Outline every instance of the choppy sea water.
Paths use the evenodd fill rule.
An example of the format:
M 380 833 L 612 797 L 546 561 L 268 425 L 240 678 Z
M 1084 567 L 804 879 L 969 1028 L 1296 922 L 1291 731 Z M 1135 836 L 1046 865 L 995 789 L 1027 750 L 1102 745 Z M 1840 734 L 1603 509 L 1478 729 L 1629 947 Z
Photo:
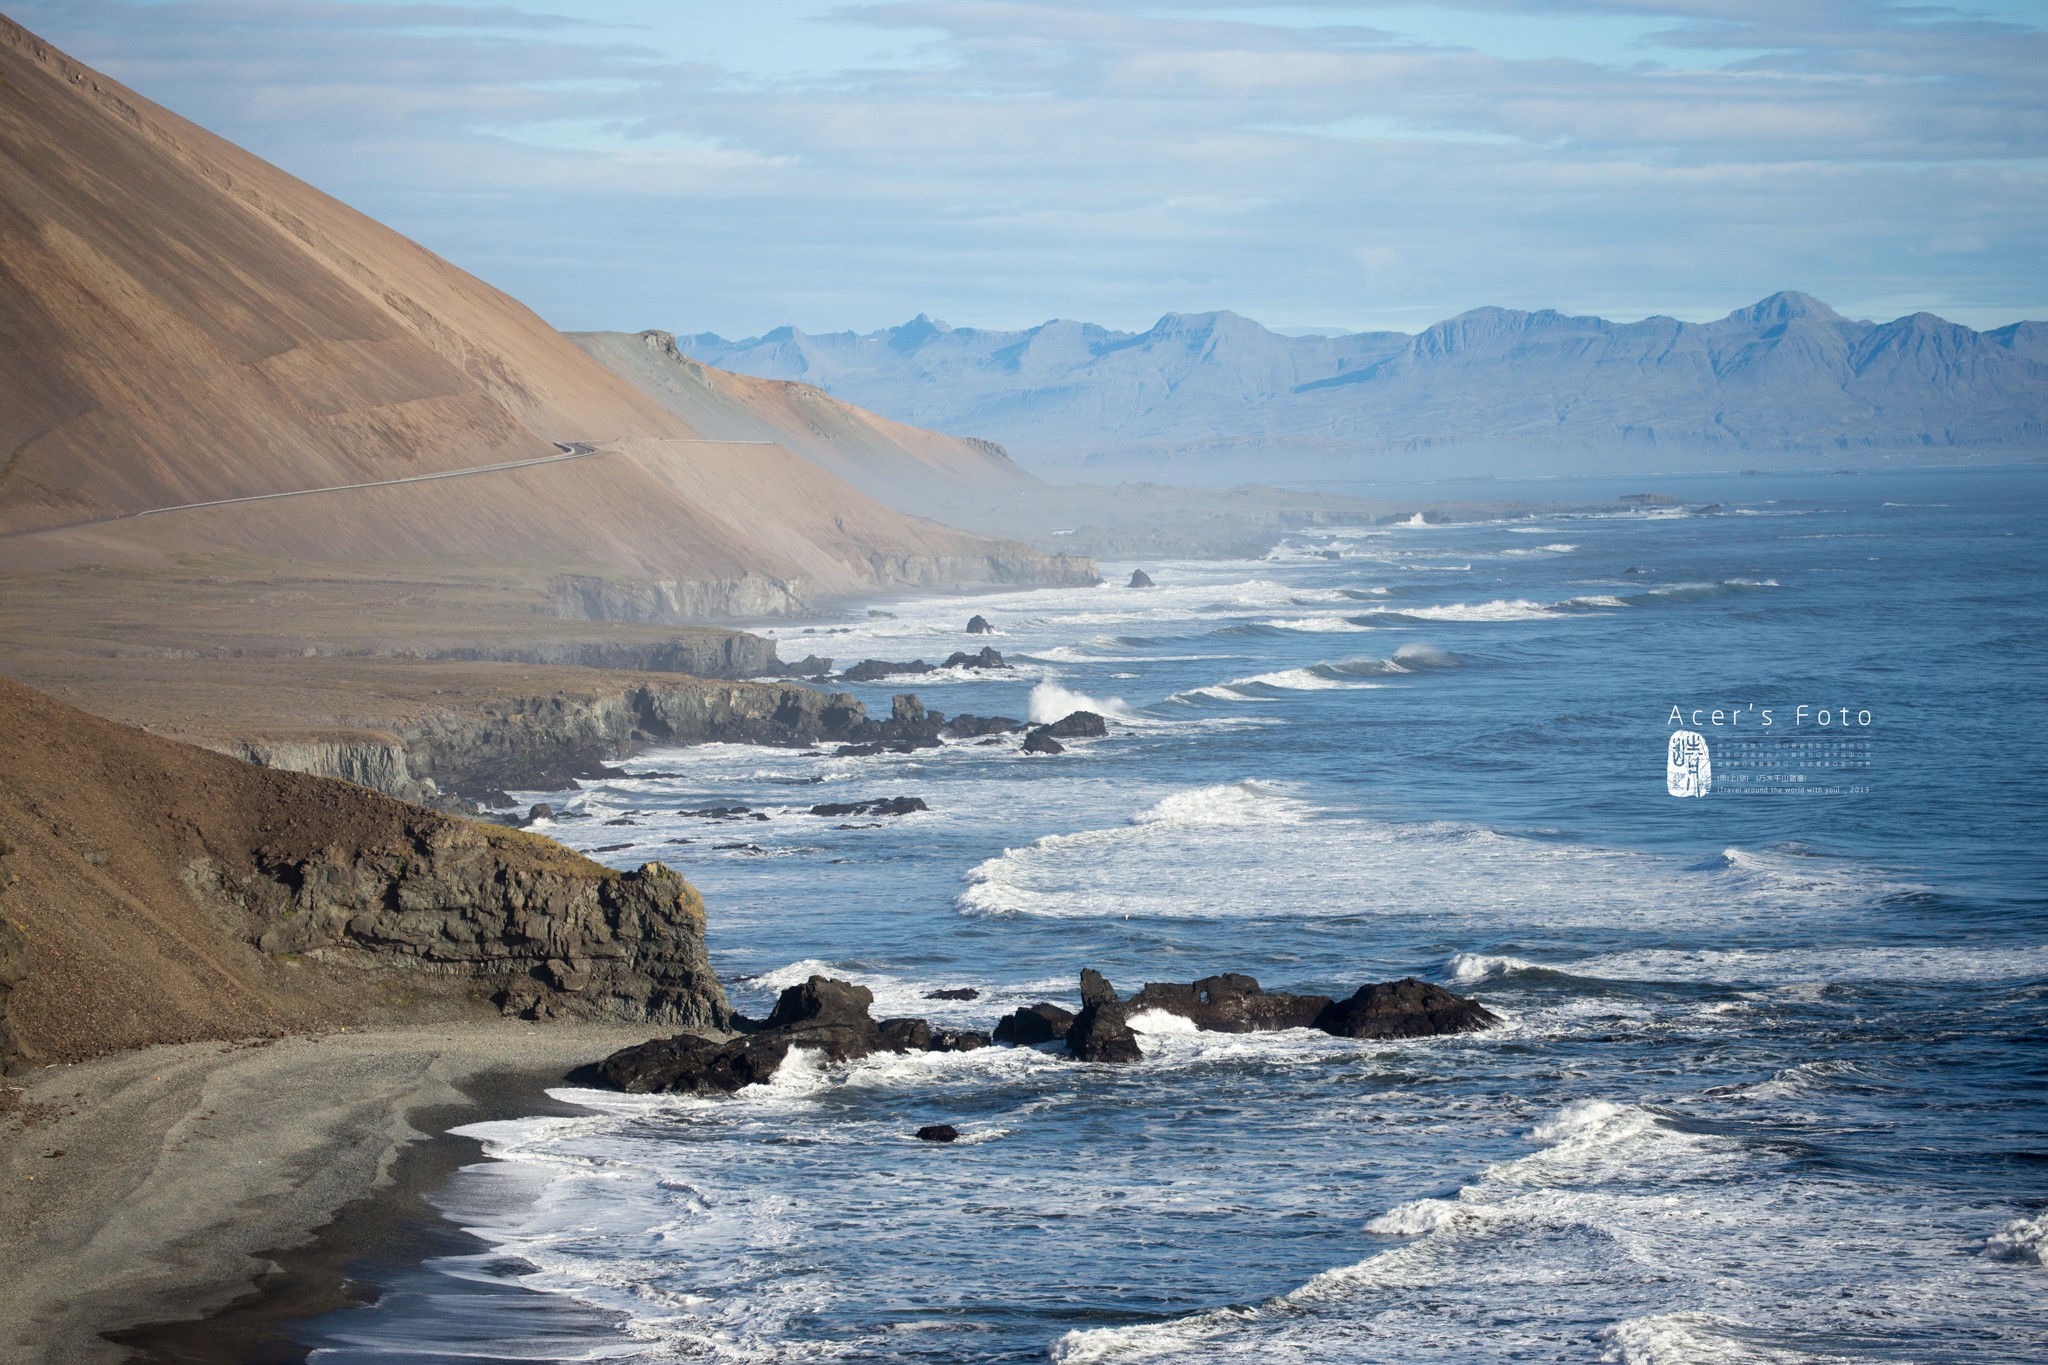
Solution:
M 725 745 L 642 754 L 624 779 L 561 794 L 549 833 L 618 867 L 663 859 L 704 890 L 715 965 L 748 1013 L 814 971 L 870 985 L 877 1012 L 981 1025 L 1039 998 L 1074 1004 L 1077 970 L 1092 964 L 1123 988 L 1238 969 L 1271 987 L 1332 993 L 1411 973 L 1478 996 L 1507 1023 L 1484 1034 L 1384 1044 L 1312 1034 L 1207 1035 L 1155 1015 L 1135 1067 L 1081 1067 L 1052 1052 L 1008 1049 L 786 1068 L 771 1086 L 716 1100 L 559 1091 L 595 1113 L 479 1126 L 491 1160 L 459 1175 L 442 1205 L 492 1247 L 388 1276 L 380 1303 L 302 1326 L 319 1360 L 1932 1362 L 2048 1360 L 2048 878 L 2048 609 L 2048 471 L 1660 480 L 1681 508 L 1476 523 L 1303 531 L 1257 562 L 1144 563 L 1159 586 L 1081 590 L 894 602 L 784 638 L 784 655 L 943 659 L 979 611 L 1015 669 L 852 688 L 885 713 L 891 692 L 915 689 L 934 709 L 1051 717 L 1082 704 L 1112 717 L 1113 736 L 1032 759 L 1007 742 L 856 759 Z M 1666 794 L 1672 708 L 1717 757 L 1709 797 Z M 811 817 L 814 802 L 920 795 L 930 812 L 879 821 Z M 1587 502 L 1634 489 L 1592 481 L 1512 491 Z M 967 1134 L 951 1148 L 910 1138 L 935 1121 Z M 737 804 L 768 814 L 718 822 L 682 812 Z M 983 993 L 965 1004 L 923 998 L 962 985 Z

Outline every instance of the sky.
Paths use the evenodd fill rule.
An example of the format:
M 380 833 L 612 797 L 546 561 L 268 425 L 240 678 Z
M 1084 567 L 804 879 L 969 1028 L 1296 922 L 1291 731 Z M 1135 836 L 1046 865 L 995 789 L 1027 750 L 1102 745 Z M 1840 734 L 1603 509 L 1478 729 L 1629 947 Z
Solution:
M 1923 309 L 1980 328 L 2048 314 L 2048 0 L 1394 0 L 890 0 L 7 0 L 5 12 L 62 49 L 359 208 L 521 299 L 558 327 L 756 334 L 776 326 L 867 331 L 925 313 L 961 326 L 1015 328 L 1062 316 L 1140 331 L 1165 313 L 1230 309 L 1280 330 L 1414 330 L 1478 305 L 1707 320 L 1785 288 L 1813 293 L 1849 316 L 1887 319 Z

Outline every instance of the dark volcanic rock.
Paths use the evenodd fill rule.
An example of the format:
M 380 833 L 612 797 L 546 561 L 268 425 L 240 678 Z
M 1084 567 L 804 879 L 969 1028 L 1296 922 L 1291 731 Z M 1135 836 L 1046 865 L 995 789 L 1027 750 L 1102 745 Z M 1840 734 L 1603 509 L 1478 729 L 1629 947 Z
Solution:
M 1022 746 L 1022 752 L 1029 754 L 1059 754 L 1065 752 L 1065 747 L 1052 737 L 1044 726 L 1029 732 Z
M 929 741 L 907 741 L 887 743 L 880 742 L 839 746 L 834 752 L 834 757 L 854 757 L 873 756 L 885 753 L 909 754 L 921 748 L 937 747 L 938 741 L 934 739 Z
M 740 1036 L 722 1041 L 688 1034 L 624 1049 L 605 1059 L 597 1068 L 600 1078 L 625 1090 L 707 1094 L 728 1093 L 769 1080 L 794 1047 L 822 1052 L 829 1060 L 844 1061 L 869 1055 L 890 1044 L 868 1013 L 873 994 L 863 986 L 813 975 L 804 983 L 783 990 L 769 1019 L 759 1023 L 731 1014 L 730 1022 L 743 1030 Z M 891 1021 L 891 1025 L 924 1025 L 921 1020 Z M 900 1041 L 906 1032 L 899 1028 L 894 1036 Z
M 904 796 L 846 803 L 821 803 L 810 808 L 809 813 L 814 816 L 838 817 L 861 816 L 900 816 L 930 809 L 921 798 Z
M 972 616 L 966 626 L 966 633 L 978 635 L 983 634 L 994 633 L 994 629 L 990 622 L 982 615 L 977 614 Z
M 916 1131 L 915 1137 L 921 1141 L 941 1143 L 953 1143 L 961 1137 L 956 1127 L 948 1124 L 925 1125 Z
M 799 661 L 784 664 L 766 676 L 806 679 L 818 679 L 830 676 L 833 660 L 812 654 Z
M 1105 737 L 1108 732 L 1106 722 L 1101 715 L 1088 711 L 1076 711 L 1057 721 L 1038 729 L 1056 739 Z
M 720 1040 L 683 1033 L 671 1038 L 654 1040 L 615 1052 L 598 1065 L 598 1074 L 606 1084 L 630 1093 L 652 1093 L 676 1090 L 694 1090 L 699 1077 L 724 1044 Z
M 919 1018 L 892 1018 L 881 1021 L 878 1032 L 882 1049 L 899 1053 L 931 1051 L 933 1032 L 928 1022 Z
M 814 975 L 805 982 L 785 989 L 778 998 L 777 1005 L 750 1042 L 770 1038 L 785 1038 L 793 1045 L 823 1051 L 830 1060 L 842 1061 L 868 1055 L 882 1046 L 877 1026 L 867 1011 L 873 1002 L 872 991 L 855 984 Z
M 993 1039 L 998 1044 L 1029 1046 L 1062 1039 L 1068 1035 L 1075 1018 L 1073 1014 L 1047 1001 L 1020 1008 L 1000 1021 L 994 1030 Z
M 882 1049 L 895 1052 L 961 1052 L 979 1049 L 991 1045 L 989 1035 L 977 1031 L 934 1028 L 926 1020 L 914 1018 L 896 1018 L 882 1021 L 879 1028 Z
M 1065 1038 L 1069 1053 L 1078 1060 L 1103 1063 L 1128 1063 L 1140 1060 L 1143 1054 L 1129 1025 L 1127 1012 L 1110 983 L 1093 969 L 1084 969 L 1081 976 L 1082 1010 L 1075 1018 Z
M 958 738 L 971 738 L 1009 733 L 1024 728 L 1023 722 L 1007 717 L 983 717 L 968 713 L 962 713 L 953 717 L 945 727 L 947 732 Z
M 1155 1008 L 1189 1019 L 1203 1030 L 1237 1033 L 1317 1026 L 1320 1016 L 1335 1003 L 1327 996 L 1265 992 L 1251 976 L 1229 973 L 1183 985 L 1176 983 L 1149 983 L 1125 1004 L 1131 1015 Z
M 1315 1026 L 1337 1036 L 1360 1038 L 1420 1037 L 1481 1030 L 1500 1021 L 1475 1001 L 1458 996 L 1441 987 L 1409 977 L 1395 982 L 1364 985 L 1350 998 L 1330 1004 L 1315 1021 Z
M 544 803 L 538 803 L 530 807 L 526 818 L 528 823 L 544 819 L 552 819 L 555 813 L 551 805 Z
M 1134 570 L 1127 585 L 1128 588 L 1147 588 L 1155 586 L 1153 580 L 1142 570 Z
M 785 989 L 762 1027 L 764 1031 L 780 1028 L 797 1029 L 850 1028 L 872 1031 L 875 1026 L 867 1012 L 873 1001 L 872 990 L 852 983 L 812 974 L 805 982 Z
M 934 671 L 932 666 L 921 659 L 905 662 L 895 662 L 871 659 L 866 659 L 840 673 L 839 681 L 852 683 L 871 682 L 894 676 L 923 674 Z
M 941 988 L 926 993 L 924 999 L 972 1001 L 980 997 L 979 989 L 964 987 L 960 988 Z
M 1004 660 L 1002 655 L 992 647 L 985 647 L 976 654 L 969 654 L 963 651 L 956 652 L 947 658 L 943 667 L 979 670 L 1005 670 L 1011 667 Z
M 1102 974 L 1092 969 L 1083 969 L 1080 978 L 1080 993 L 1084 1007 L 1096 1005 L 1119 1003 L 1119 997 L 1114 988 Z

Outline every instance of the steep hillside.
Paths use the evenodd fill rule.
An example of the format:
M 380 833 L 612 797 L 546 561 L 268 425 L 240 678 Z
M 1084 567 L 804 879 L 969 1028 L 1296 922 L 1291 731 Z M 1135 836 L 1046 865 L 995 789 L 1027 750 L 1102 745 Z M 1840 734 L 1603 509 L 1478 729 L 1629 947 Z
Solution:
M 990 501 L 1040 492 L 1045 487 L 990 442 L 951 436 L 889 420 L 831 397 L 811 385 L 749 377 L 706 366 L 684 355 L 668 332 L 646 331 L 638 333 L 602 332 L 569 334 L 576 344 L 702 434 L 740 441 L 770 441 L 780 444 L 887 505 L 923 516 L 946 519 Z
M 436 1019 L 505 1012 L 721 1024 L 726 1003 L 704 956 L 702 902 L 681 878 L 656 865 L 621 875 L 539 837 L 438 815 L 347 783 L 259 767 L 96 718 L 8 680 L 0 682 L 0 1047 L 14 1042 L 27 1062 L 68 1061 L 147 1043 L 235 1037 L 329 1023 Z
M 788 610 L 816 596 L 882 583 L 1073 581 L 1088 569 L 948 529 L 891 510 L 780 446 L 708 440 L 681 417 L 606 370 L 517 303 L 367 218 L 57 52 L 0 18 L 0 421 L 0 569 L 229 549 L 282 558 L 354 561 L 459 556 L 502 563 L 508 576 L 534 583 L 573 571 L 624 587 L 577 597 L 664 619 Z M 158 510 L 240 498 L 200 510 Z
M 1416 466 L 1398 455 L 1423 451 L 1425 465 L 1439 470 L 1462 450 L 1489 456 L 1493 470 L 1539 472 L 1622 466 L 1678 452 L 1729 466 L 1811 464 L 1856 453 L 1991 452 L 2026 458 L 2048 449 L 2048 354 L 2041 324 L 2024 323 L 1982 334 L 1923 313 L 1882 324 L 1852 321 L 1804 294 L 1780 293 L 1710 324 L 1655 317 L 1633 323 L 1486 307 L 1419 332 L 1283 338 L 1234 313 L 1170 314 L 1141 335 L 1059 320 L 1017 333 L 948 327 L 924 317 L 882 333 L 807 335 L 789 327 L 736 343 L 707 333 L 677 339 L 685 354 L 746 373 L 805 382 L 899 419 L 1000 440 L 1036 469 L 1080 468 L 1167 477 L 1358 475 Z

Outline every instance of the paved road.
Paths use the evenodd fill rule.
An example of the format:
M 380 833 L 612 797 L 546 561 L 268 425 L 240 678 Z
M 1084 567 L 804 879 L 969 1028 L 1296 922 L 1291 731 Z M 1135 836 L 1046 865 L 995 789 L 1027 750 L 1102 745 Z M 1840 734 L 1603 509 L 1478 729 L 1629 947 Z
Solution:
M 481 475 L 585 459 L 607 453 L 591 444 L 582 442 L 553 442 L 561 454 L 390 479 L 252 495 L 165 506 L 59 525 L 0 533 L 0 538 L 11 538 L 168 513 L 328 493 L 394 486 Z M 670 442 L 731 445 L 776 445 L 771 441 L 696 438 Z

